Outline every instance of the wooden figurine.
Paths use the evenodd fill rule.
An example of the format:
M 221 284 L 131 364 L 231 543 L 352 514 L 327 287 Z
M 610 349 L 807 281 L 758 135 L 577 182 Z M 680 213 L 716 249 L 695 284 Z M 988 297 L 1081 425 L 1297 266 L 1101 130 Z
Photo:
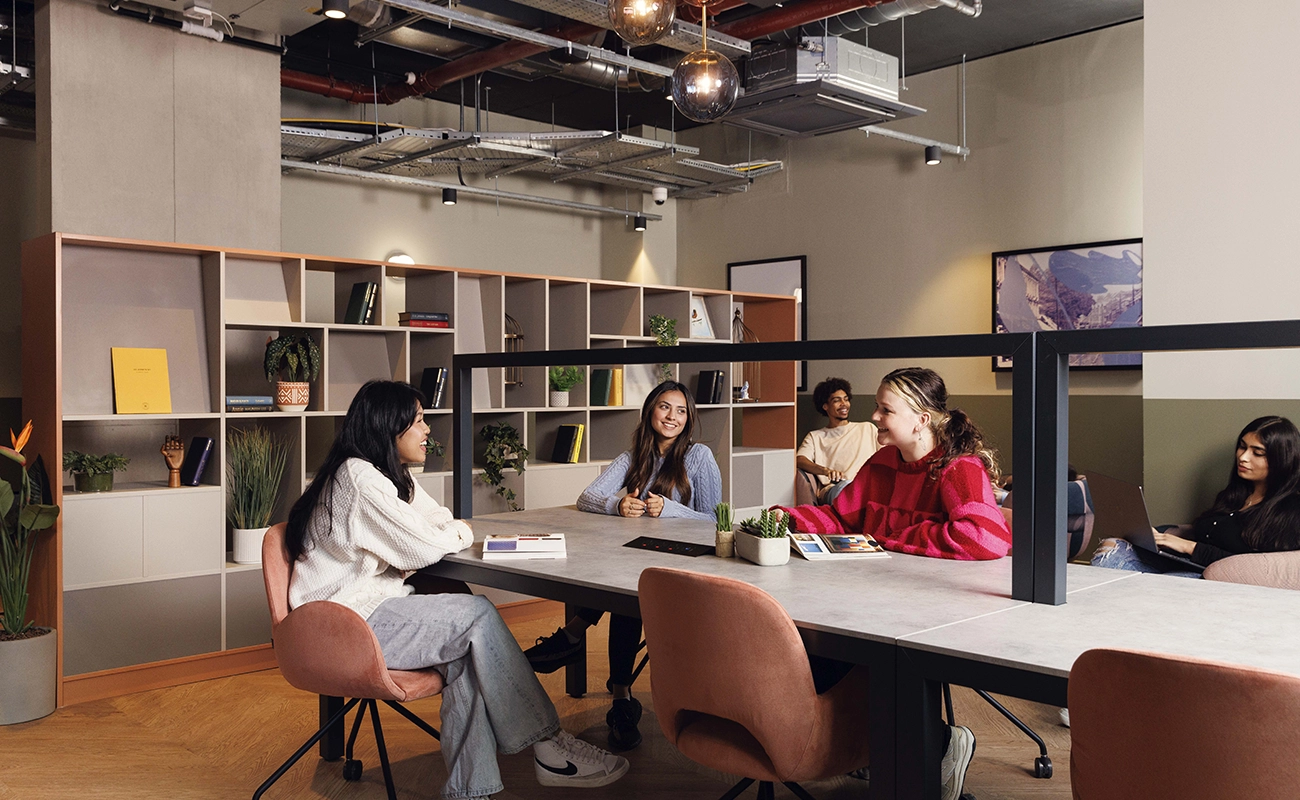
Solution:
M 179 436 L 167 435 L 160 451 L 166 462 L 169 470 L 168 483 L 168 488 L 180 488 L 180 470 L 184 457 L 184 446 Z

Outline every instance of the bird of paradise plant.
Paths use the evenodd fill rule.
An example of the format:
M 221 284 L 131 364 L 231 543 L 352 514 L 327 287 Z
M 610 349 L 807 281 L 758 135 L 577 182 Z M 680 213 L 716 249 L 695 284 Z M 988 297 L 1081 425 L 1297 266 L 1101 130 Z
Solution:
M 10 430 L 12 448 L 0 446 L 0 454 L 16 462 L 21 468 L 21 480 L 16 492 L 9 482 L 0 480 L 0 604 L 3 608 L 0 618 L 0 639 L 18 637 L 34 626 L 26 620 L 30 567 L 38 532 L 50 528 L 59 514 L 59 506 L 33 502 L 33 498 L 39 500 L 44 490 L 39 479 L 34 480 L 28 469 L 27 459 L 23 452 L 32 434 L 33 425 L 30 419 L 18 436 Z

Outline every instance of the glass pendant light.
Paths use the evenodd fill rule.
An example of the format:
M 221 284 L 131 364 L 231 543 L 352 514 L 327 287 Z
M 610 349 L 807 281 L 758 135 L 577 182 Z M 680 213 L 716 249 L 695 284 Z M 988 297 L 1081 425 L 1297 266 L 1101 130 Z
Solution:
M 707 49 L 707 7 L 702 7 L 702 49 L 685 55 L 675 68 L 671 79 L 672 97 L 677 108 L 689 119 L 699 122 L 708 122 L 722 117 L 731 110 L 739 96 L 740 80 L 734 65 L 723 54 Z
M 671 28 L 676 16 L 676 5 L 674 0 L 608 0 L 608 15 L 612 28 L 627 44 L 635 46 L 650 44 L 662 38 Z

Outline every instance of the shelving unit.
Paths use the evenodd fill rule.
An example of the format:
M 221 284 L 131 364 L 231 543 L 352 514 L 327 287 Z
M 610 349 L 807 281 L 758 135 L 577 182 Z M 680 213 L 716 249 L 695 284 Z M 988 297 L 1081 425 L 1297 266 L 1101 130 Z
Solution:
M 619 350 L 653 344 L 647 321 L 653 313 L 674 317 L 682 344 L 727 341 L 733 309 L 743 307 L 746 323 L 765 341 L 790 340 L 796 331 L 793 298 L 339 259 L 55 234 L 23 244 L 24 410 L 36 423 L 30 451 L 40 453 L 53 474 L 66 449 L 125 453 L 133 460 L 109 494 L 79 494 L 53 480 L 63 517 L 39 548 L 33 571 L 31 609 L 39 622 L 59 628 L 61 703 L 269 664 L 269 635 L 260 567 L 233 564 L 226 516 L 225 440 L 231 430 L 261 426 L 287 444 L 290 455 L 273 519 L 282 521 L 324 458 L 355 392 L 366 381 L 378 378 L 419 382 L 426 367 L 450 368 L 455 353 L 504 351 L 508 328 L 522 335 L 522 350 L 594 349 L 609 353 L 606 366 L 624 369 L 624 406 L 590 406 L 588 380 L 572 390 L 569 407 L 550 407 L 546 368 L 476 370 L 474 381 L 475 428 L 504 421 L 518 429 L 531 454 L 525 474 L 507 473 L 506 482 L 525 508 L 570 504 L 630 442 L 642 400 L 658 381 L 658 366 L 620 364 Z M 764 363 L 757 403 L 734 402 L 729 390 L 720 403 L 702 405 L 696 438 L 713 448 L 723 475 L 724 497 L 743 510 L 793 500 L 795 363 Z M 225 412 L 226 394 L 271 394 L 261 367 L 266 340 L 288 331 L 304 331 L 318 341 L 324 358 L 306 412 Z M 164 347 L 168 352 L 173 414 L 115 415 L 109 347 Z M 160 447 L 166 435 L 210 437 L 217 444 L 200 486 L 168 490 Z M 449 386 L 442 406 L 425 411 L 432 437 L 446 445 L 444 457 L 430 457 L 416 479 L 440 503 L 451 500 L 452 433 Z M 343 323 L 353 284 L 365 280 L 381 287 L 370 324 Z M 557 430 L 566 423 L 586 426 L 577 464 L 551 462 Z M 449 328 L 406 328 L 395 323 L 403 310 L 446 312 Z M 728 388 L 739 363 L 670 365 L 691 390 L 703 369 L 723 370 Z M 690 337 L 691 298 L 703 298 L 717 339 Z M 473 506 L 478 514 L 507 510 L 492 488 L 476 480 Z

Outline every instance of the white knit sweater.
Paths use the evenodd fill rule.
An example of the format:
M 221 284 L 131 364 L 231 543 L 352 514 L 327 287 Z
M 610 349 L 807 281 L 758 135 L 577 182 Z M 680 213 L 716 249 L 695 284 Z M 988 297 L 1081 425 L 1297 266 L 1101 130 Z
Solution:
M 454 519 L 451 512 L 437 503 L 416 483 L 411 503 L 401 501 L 394 484 L 366 460 L 352 458 L 338 469 L 332 486 L 325 491 L 310 520 L 304 555 L 294 566 L 289 595 L 291 608 L 313 601 L 328 600 L 348 606 L 366 618 L 386 599 L 408 595 L 414 590 L 403 582 L 409 573 L 438 561 L 442 556 L 465 549 L 473 543 L 473 535 L 467 522 Z

